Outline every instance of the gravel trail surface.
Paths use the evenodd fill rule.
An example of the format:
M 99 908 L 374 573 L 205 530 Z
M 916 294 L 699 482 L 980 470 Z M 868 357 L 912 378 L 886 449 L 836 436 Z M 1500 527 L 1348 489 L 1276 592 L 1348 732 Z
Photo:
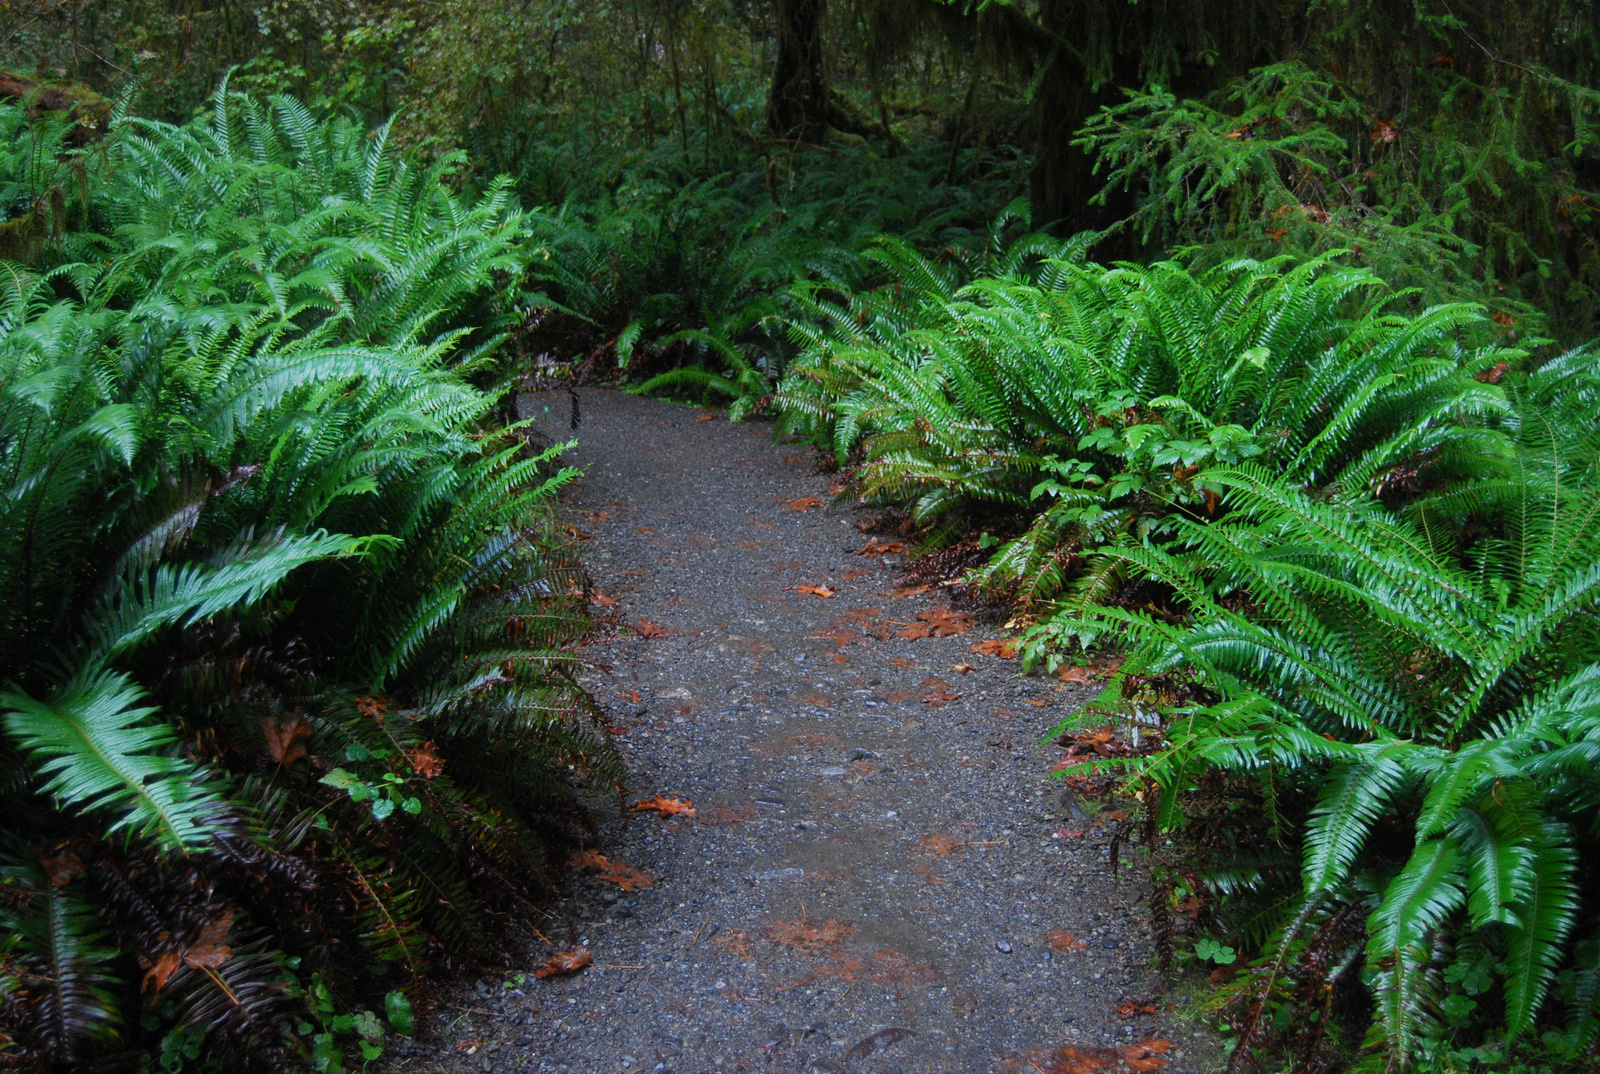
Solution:
M 937 591 L 897 596 L 898 554 L 863 554 L 862 511 L 837 507 L 809 449 L 771 442 L 770 427 L 609 391 L 583 389 L 575 462 L 588 470 L 565 498 L 566 520 L 583 531 L 587 569 L 624 629 L 585 650 L 600 665 L 586 683 L 606 709 L 632 772 L 625 805 L 657 795 L 693 802 L 693 817 L 622 811 L 601 818 L 600 862 L 574 872 L 567 897 L 555 906 L 509 978 L 485 979 L 446 1002 L 394 1061 L 394 1069 L 705 1074 L 709 1072 L 944 1072 L 1216 1069 L 1207 1036 L 1172 1015 L 1143 922 L 1139 852 L 1126 849 L 1113 877 L 1109 846 L 1117 824 L 1064 792 L 1048 773 L 1060 750 L 1038 748 L 1046 732 L 1093 689 L 1019 674 L 1016 663 L 972 649 L 997 633 L 952 611 Z M 519 404 L 557 439 L 570 436 L 567 395 L 524 396 Z M 555 950 L 590 949 L 595 964 L 573 976 L 533 977 Z

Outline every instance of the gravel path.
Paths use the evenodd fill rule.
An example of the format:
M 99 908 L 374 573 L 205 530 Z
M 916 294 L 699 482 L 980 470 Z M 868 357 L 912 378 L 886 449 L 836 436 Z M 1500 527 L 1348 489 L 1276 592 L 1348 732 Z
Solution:
M 1113 829 L 1047 775 L 1060 750 L 1036 748 L 1045 732 L 1092 689 L 1017 674 L 1016 664 L 972 649 L 995 632 L 964 623 L 935 593 L 895 595 L 896 555 L 861 555 L 860 512 L 832 506 L 829 477 L 812 474 L 814 456 L 802 446 L 773 444 L 767 425 L 732 425 L 703 411 L 586 388 L 575 460 L 588 471 L 565 499 L 569 521 L 585 533 L 588 570 L 623 624 L 651 623 L 665 635 L 647 638 L 630 629 L 587 650 L 606 667 L 587 683 L 608 711 L 633 774 L 627 803 L 658 794 L 693 801 L 693 818 L 631 812 L 603 818 L 600 853 L 653 877 L 653 885 L 629 891 L 595 871 L 574 872 L 568 896 L 539 928 L 555 947 L 534 941 L 509 979 L 487 979 L 445 1003 L 392 1066 L 407 1070 L 701 1073 L 717 1071 L 941 1072 L 1216 1069 L 1208 1034 L 1172 1016 L 1141 917 L 1138 852 L 1126 852 L 1117 878 L 1108 862 Z M 565 394 L 523 397 L 523 408 L 547 423 L 552 437 L 568 436 L 569 403 Z M 533 978 L 553 950 L 592 950 L 595 965 L 574 976 Z M 795 585 L 827 586 L 832 598 L 795 590 Z

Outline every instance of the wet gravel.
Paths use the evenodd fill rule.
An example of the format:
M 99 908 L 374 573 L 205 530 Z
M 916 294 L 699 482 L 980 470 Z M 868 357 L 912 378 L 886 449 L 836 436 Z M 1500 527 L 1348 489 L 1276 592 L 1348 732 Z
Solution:
M 1125 850 L 1116 877 L 1108 861 L 1115 824 L 1048 776 L 1059 750 L 1037 748 L 1050 728 L 1092 691 L 1018 673 L 1016 664 L 971 649 L 997 632 L 980 624 L 957 636 L 892 637 L 947 606 L 938 592 L 895 596 L 899 555 L 862 555 L 861 511 L 835 506 L 807 448 L 773 443 L 767 424 L 730 424 L 706 411 L 585 388 L 574 461 L 588 469 L 565 499 L 566 520 L 584 532 L 587 567 L 622 625 L 648 621 L 665 636 L 624 631 L 587 649 L 598 665 L 586 683 L 605 707 L 631 771 L 628 803 L 657 794 L 693 801 L 693 818 L 627 812 L 603 817 L 601 853 L 653 876 L 653 886 L 628 891 L 591 873 L 574 872 L 569 893 L 514 961 L 523 968 L 448 997 L 391 1059 L 396 1070 L 678 1073 L 718 1072 L 963 1072 L 1052 1070 L 1062 1046 L 1116 1048 L 1169 1040 L 1166 1072 L 1215 1070 L 1215 1046 L 1151 969 L 1137 850 Z M 567 395 L 524 396 L 519 404 L 557 439 L 570 435 Z M 595 964 L 575 976 L 534 978 L 552 951 L 588 946 Z M 803 584 L 829 587 L 831 598 L 785 588 Z

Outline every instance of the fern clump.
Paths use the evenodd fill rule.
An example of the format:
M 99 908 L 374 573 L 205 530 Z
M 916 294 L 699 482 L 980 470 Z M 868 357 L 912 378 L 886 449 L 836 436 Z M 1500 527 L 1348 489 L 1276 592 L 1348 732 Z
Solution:
M 257 1068 L 341 1063 L 337 1039 L 312 1025 L 410 986 L 428 965 L 488 955 L 495 913 L 522 906 L 543 889 L 549 856 L 582 831 L 583 796 L 612 791 L 621 769 L 573 676 L 573 647 L 586 630 L 581 573 L 551 536 L 550 501 L 573 473 L 502 423 L 492 355 L 517 311 L 497 296 L 530 259 L 527 222 L 501 182 L 475 198 L 451 191 L 452 155 L 425 163 L 350 121 L 316 116 L 288 96 L 261 101 L 222 87 L 206 117 L 184 126 L 120 116 L 102 146 L 69 162 L 86 177 L 84 217 L 0 275 L 0 668 L 7 825 L 0 909 L 13 941 L 1 955 L 9 1063 L 23 1069 L 134 1064 L 174 1041 Z M 389 1004 L 392 1026 L 406 1021 L 399 998 Z
M 1179 521 L 1216 518 L 1222 491 L 1205 476 L 1213 465 L 1251 461 L 1295 483 L 1322 488 L 1402 490 L 1399 475 L 1423 468 L 1431 481 L 1445 481 L 1508 449 L 1482 422 L 1506 405 L 1488 372 L 1520 355 L 1493 342 L 1480 309 L 1444 304 L 1414 313 L 1372 273 L 1333 254 L 1303 262 L 1238 260 L 1200 271 L 1177 262 L 1103 267 L 1083 261 L 1084 238 L 1060 244 L 1030 236 L 968 281 L 901 245 L 885 244 L 876 255 L 888 268 L 890 283 L 849 296 L 820 285 L 799 290 L 804 316 L 792 328 L 803 347 L 777 395 L 788 426 L 830 446 L 841 462 L 853 459 L 864 499 L 906 505 L 932 544 L 982 527 L 1012 534 L 970 581 L 1029 603 L 1062 599 L 1082 607 L 1111 599 L 1127 572 L 1084 573 L 1087 558 L 1099 547 L 1169 538 Z
M 1181 594 L 1186 614 L 1179 620 L 1107 607 L 1069 612 L 1057 629 L 1118 632 L 1134 649 L 1089 719 L 1136 710 L 1146 734 L 1159 719 L 1160 748 L 1132 768 L 1150 793 L 1153 826 L 1177 831 L 1218 780 L 1241 781 L 1268 810 L 1259 836 L 1282 854 L 1202 853 L 1207 891 L 1227 895 L 1216 924 L 1256 946 L 1260 957 L 1235 986 L 1240 1058 L 1272 1048 L 1311 1054 L 1340 1029 L 1331 1019 L 1340 995 L 1365 997 L 1371 1029 L 1342 1043 L 1367 1046 L 1370 1069 L 1448 1069 L 1448 1064 L 1500 1060 L 1527 1044 L 1577 1060 L 1600 1038 L 1596 988 L 1599 915 L 1584 880 L 1600 804 L 1593 763 L 1600 718 L 1600 536 L 1595 434 L 1579 408 L 1594 398 L 1600 367 L 1588 349 L 1506 382 L 1513 407 L 1502 423 L 1514 456 L 1397 514 L 1364 487 L 1319 494 L 1256 465 L 1211 470 L 1227 515 L 1209 524 L 1182 518 L 1170 543 L 1102 553 Z M 1183 698 L 1174 682 L 1195 684 Z

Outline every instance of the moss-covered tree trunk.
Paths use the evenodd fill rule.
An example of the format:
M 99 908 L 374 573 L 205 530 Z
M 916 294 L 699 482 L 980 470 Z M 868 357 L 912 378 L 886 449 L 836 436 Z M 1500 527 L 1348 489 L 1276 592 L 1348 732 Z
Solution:
M 830 124 L 830 88 L 824 62 L 821 26 L 827 0 L 779 0 L 775 3 L 777 55 L 767 104 L 766 121 L 772 135 L 807 141 L 820 141 Z

